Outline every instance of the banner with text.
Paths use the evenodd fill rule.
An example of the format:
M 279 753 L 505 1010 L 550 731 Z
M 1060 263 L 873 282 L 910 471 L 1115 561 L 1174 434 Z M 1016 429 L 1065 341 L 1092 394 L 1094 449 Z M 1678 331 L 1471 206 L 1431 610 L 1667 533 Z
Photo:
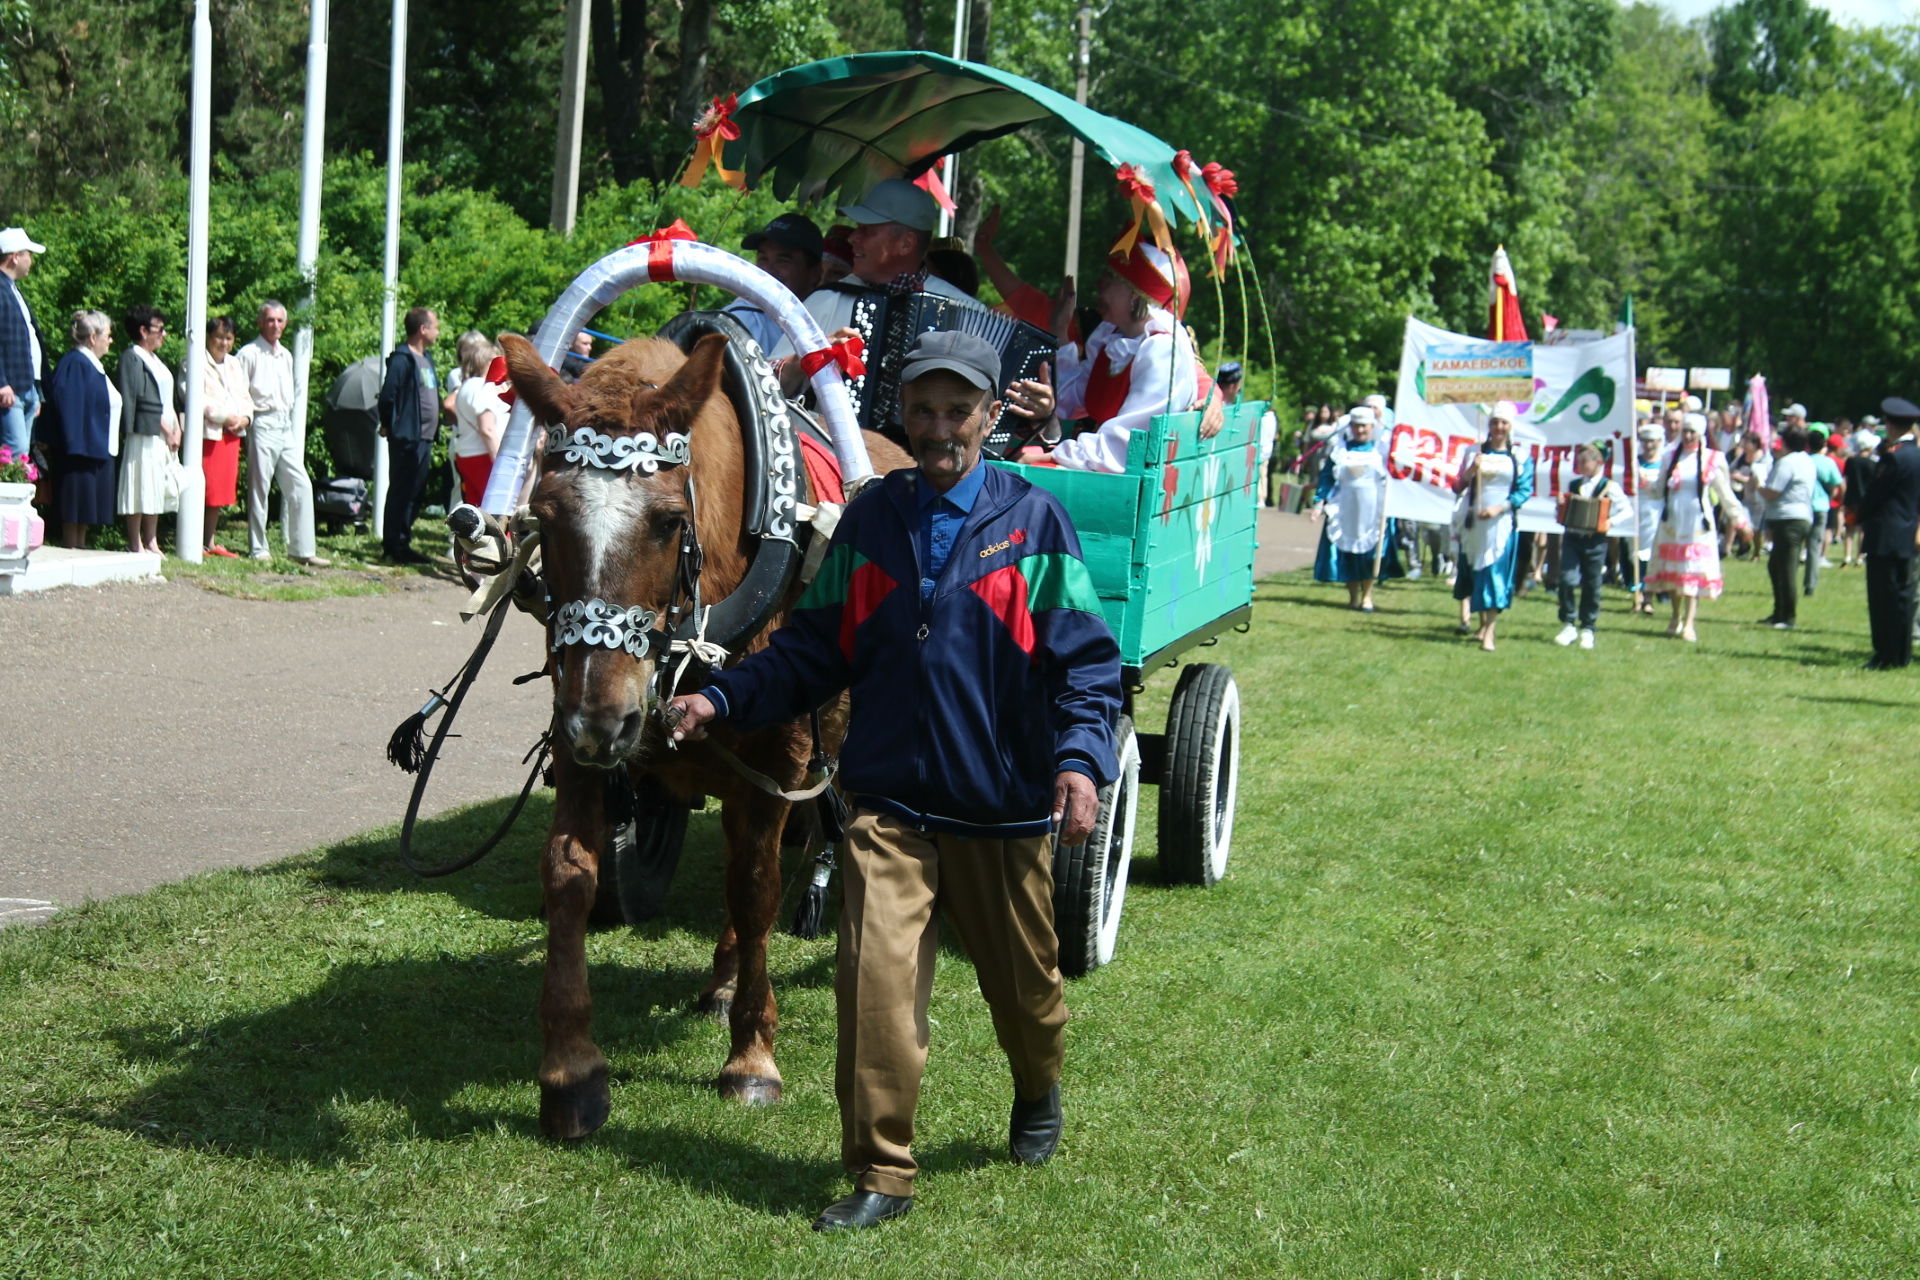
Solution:
M 1454 504 L 1453 484 L 1463 452 L 1482 438 L 1487 411 L 1496 399 L 1513 399 L 1520 414 L 1514 432 L 1515 453 L 1535 458 L 1535 493 L 1521 513 L 1521 529 L 1558 531 L 1557 500 L 1576 474 L 1573 451 L 1584 442 L 1612 446 L 1606 470 L 1630 496 L 1634 489 L 1632 330 L 1628 329 L 1598 341 L 1569 345 L 1498 343 L 1448 332 L 1408 317 L 1395 404 L 1396 421 L 1386 444 L 1390 477 L 1386 513 L 1396 518 L 1440 524 L 1450 522 Z M 1513 393 L 1465 403 L 1450 399 L 1470 377 L 1483 385 L 1510 384 L 1524 369 L 1529 380 L 1520 382 Z M 1610 523 L 1621 531 L 1631 528 L 1631 515 L 1616 508 Z

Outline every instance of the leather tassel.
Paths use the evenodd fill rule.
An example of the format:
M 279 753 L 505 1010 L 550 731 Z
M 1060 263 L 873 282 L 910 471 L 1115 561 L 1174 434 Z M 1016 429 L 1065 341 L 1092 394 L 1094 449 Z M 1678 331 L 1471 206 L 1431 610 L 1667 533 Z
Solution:
M 386 752 L 388 761 L 408 774 L 417 774 L 426 760 L 426 746 L 424 734 L 425 723 L 432 714 L 447 704 L 440 694 L 434 693 L 422 709 L 401 721 L 390 737 Z
M 816 855 L 811 881 L 802 897 L 789 931 L 794 936 L 808 941 L 820 936 L 825 917 L 828 887 L 835 864 L 833 850 L 829 848 Z

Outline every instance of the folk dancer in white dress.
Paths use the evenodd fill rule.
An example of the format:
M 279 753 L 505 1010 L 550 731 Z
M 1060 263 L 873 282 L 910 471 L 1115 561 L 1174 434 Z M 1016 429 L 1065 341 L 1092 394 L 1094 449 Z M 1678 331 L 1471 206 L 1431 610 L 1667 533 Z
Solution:
M 1374 410 L 1363 405 L 1351 411 L 1346 436 L 1335 441 L 1321 465 L 1314 500 L 1313 517 L 1323 522 L 1314 568 L 1315 581 L 1344 583 L 1349 593 L 1348 607 L 1363 612 L 1374 612 L 1373 591 L 1376 578 L 1400 576 L 1394 525 L 1384 514 L 1388 475 L 1383 452 L 1374 438 Z
M 1484 651 L 1494 652 L 1497 616 L 1511 605 L 1520 535 L 1517 522 L 1518 513 L 1533 493 L 1535 473 L 1534 459 L 1517 455 L 1510 439 L 1517 412 L 1511 401 L 1496 403 L 1488 419 L 1484 444 L 1464 453 L 1454 487 L 1458 496 L 1453 517 L 1461 548 L 1453 593 L 1480 615 L 1480 626 L 1474 634 Z
M 1724 588 L 1718 544 L 1721 522 L 1726 521 L 1743 534 L 1752 532 L 1746 511 L 1732 489 L 1726 457 L 1705 443 L 1706 421 L 1701 413 L 1686 414 L 1679 439 L 1664 455 L 1649 496 L 1660 500 L 1661 513 L 1648 585 L 1671 594 L 1672 614 L 1666 634 L 1691 643 L 1697 641 L 1695 625 L 1700 595 L 1717 598 Z
M 1634 613 L 1650 615 L 1654 614 L 1654 604 L 1646 584 L 1660 523 L 1661 501 L 1653 491 L 1658 482 L 1665 438 L 1661 425 L 1650 421 L 1641 425 L 1637 430 L 1638 455 L 1633 464 L 1635 468 L 1635 550 L 1630 567 Z

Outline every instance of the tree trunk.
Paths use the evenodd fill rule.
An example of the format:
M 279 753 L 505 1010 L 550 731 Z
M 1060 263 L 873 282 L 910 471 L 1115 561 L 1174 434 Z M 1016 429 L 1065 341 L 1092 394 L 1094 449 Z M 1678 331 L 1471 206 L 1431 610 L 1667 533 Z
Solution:
M 679 37 L 679 68 L 673 122 L 682 131 L 690 131 L 706 104 L 715 5 L 714 0 L 683 0 Z
M 990 35 L 992 15 L 992 0 L 969 0 L 968 30 L 965 57 L 969 61 L 985 65 L 990 63 L 989 54 L 991 46 Z
M 902 0 L 902 8 L 906 31 L 906 46 L 911 49 L 926 49 L 930 48 L 925 7 L 925 0 Z
M 649 162 L 638 133 L 647 94 L 645 60 L 650 47 L 647 37 L 647 0 L 621 0 L 617 21 L 613 0 L 592 0 L 590 13 L 592 64 L 600 89 L 603 125 L 608 156 L 616 182 L 625 185 L 648 175 Z

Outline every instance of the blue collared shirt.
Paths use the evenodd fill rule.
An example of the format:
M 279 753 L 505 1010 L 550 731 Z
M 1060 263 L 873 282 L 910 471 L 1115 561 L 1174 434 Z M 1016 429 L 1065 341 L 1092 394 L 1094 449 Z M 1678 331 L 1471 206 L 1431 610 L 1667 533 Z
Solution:
M 923 601 L 930 600 L 937 580 L 944 568 L 962 525 L 983 488 L 985 473 L 984 464 L 976 462 L 975 466 L 944 494 L 938 493 L 921 476 L 916 479 L 916 498 L 921 514 L 918 542 L 919 560 L 925 574 L 920 584 Z

